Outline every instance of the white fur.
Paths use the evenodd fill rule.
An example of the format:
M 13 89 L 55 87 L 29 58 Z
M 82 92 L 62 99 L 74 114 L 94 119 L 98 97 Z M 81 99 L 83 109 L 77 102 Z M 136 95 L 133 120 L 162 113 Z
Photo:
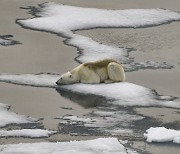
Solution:
M 117 62 L 116 61 L 107 59 L 108 63 L 107 65 L 98 67 L 99 66 L 96 66 L 97 63 L 101 63 L 107 60 L 105 59 L 106 60 L 98 61 L 90 64 L 94 65 L 93 66 L 93 68 L 92 68 L 85 64 L 88 64 L 86 63 L 82 64 L 70 71 L 71 72 L 64 73 L 56 83 L 59 85 L 66 84 L 71 84 L 80 82 L 81 83 L 95 84 L 100 83 L 106 83 L 121 82 L 125 81 L 125 73 L 123 67 Z

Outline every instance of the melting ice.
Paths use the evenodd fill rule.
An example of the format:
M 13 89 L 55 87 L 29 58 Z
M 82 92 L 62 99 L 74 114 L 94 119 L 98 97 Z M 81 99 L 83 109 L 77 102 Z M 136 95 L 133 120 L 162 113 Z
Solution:
M 154 91 L 152 89 L 146 88 L 142 86 L 131 83 L 125 82 L 121 82 L 109 84 L 81 84 L 83 83 L 73 84 L 69 85 L 57 86 L 55 82 L 57 81 L 59 77 L 58 75 L 46 74 L 22 74 L 18 75 L 14 74 L 0 74 L 0 81 L 3 82 L 13 83 L 15 84 L 32 86 L 41 87 L 48 87 L 55 88 L 66 91 L 71 91 L 76 93 L 80 93 L 86 95 L 91 94 L 97 96 L 102 96 L 106 98 L 107 102 L 113 104 L 123 106 L 162 106 L 176 108 L 180 108 L 180 103 L 175 101 L 173 97 L 168 96 L 164 97 L 165 96 L 160 96 Z
M 101 27 L 118 27 L 137 28 L 155 26 L 180 20 L 180 14 L 169 10 L 159 9 L 141 9 L 119 10 L 106 10 L 90 8 L 84 8 L 62 5 L 51 3 L 47 3 L 35 8 L 39 11 L 33 13 L 37 16 L 31 19 L 23 20 L 17 20 L 17 23 L 27 28 L 55 33 L 66 38 L 65 43 L 77 47 L 80 51 L 80 55 L 76 59 L 80 62 L 95 61 L 100 59 L 109 58 L 120 60 L 125 64 L 125 69 L 130 70 L 142 68 L 167 68 L 171 67 L 163 63 L 163 65 L 151 62 L 152 63 L 145 63 L 135 64 L 129 57 L 129 49 L 124 48 L 112 47 L 96 42 L 90 38 L 75 34 L 74 31 L 81 29 L 87 29 Z M 125 131 L 123 129 L 116 129 L 119 128 L 118 122 L 124 127 L 133 121 L 129 120 L 122 124 L 123 118 L 121 120 L 122 115 L 128 119 L 134 119 L 132 120 L 142 119 L 142 117 L 128 114 L 125 112 L 120 111 L 115 107 L 120 106 L 159 106 L 176 108 L 180 108 L 180 103 L 175 101 L 173 97 L 166 96 L 166 97 L 157 95 L 157 93 L 151 89 L 130 83 L 101 84 L 97 85 L 77 84 L 58 87 L 55 83 L 59 77 L 58 75 L 44 74 L 23 74 L 19 75 L 9 74 L 0 74 L 0 81 L 17 84 L 40 87 L 48 87 L 60 89 L 60 94 L 63 90 L 73 95 L 75 100 L 77 100 L 75 95 L 83 94 L 86 98 L 90 94 L 95 98 L 95 96 L 101 97 L 106 100 L 107 103 L 112 105 L 112 109 L 114 106 L 116 110 L 106 110 L 109 106 L 98 110 L 100 111 L 92 113 L 99 118 L 90 120 L 77 117 L 62 117 L 67 120 L 73 118 L 75 122 L 80 121 L 85 122 L 85 125 L 89 127 L 100 127 L 99 122 L 103 128 L 110 126 L 107 124 L 113 124 L 113 127 L 109 129 L 109 132 L 117 134 Z M 12 146 L 2 148 L 10 150 Z M 131 134 L 132 130 L 125 130 Z M 15 118 L 17 115 L 13 113 Z M 107 131 L 107 128 L 102 130 Z M 112 115 L 110 117 L 106 114 Z M 5 112 L 8 112 L 6 108 Z M 28 147 L 32 147 L 27 144 Z M 20 120 L 21 122 L 25 119 Z M 42 145 L 39 144 L 35 146 Z
M 57 81 L 59 77 L 58 75 L 46 74 L 22 74 L 18 75 L 14 74 L 0 74 L 0 81 L 3 82 L 13 83 L 15 84 L 32 86 L 41 87 L 47 87 L 56 88 L 61 90 L 70 91 L 77 93 L 80 93 L 85 95 L 92 94 L 96 96 L 102 96 L 106 98 L 108 103 L 111 103 L 116 105 L 127 106 L 162 106 L 176 108 L 180 108 L 180 103 L 175 101 L 173 97 L 167 96 L 166 97 L 158 95 L 156 92 L 151 89 L 138 85 L 131 83 L 125 82 L 121 82 L 109 84 L 81 84 L 83 83 L 73 84 L 69 85 L 57 86 L 55 82 Z
M 180 14 L 169 10 L 161 9 L 140 9 L 118 10 L 107 10 L 91 8 L 85 8 L 63 5 L 51 3 L 41 4 L 38 8 L 33 9 L 34 13 L 36 17 L 31 19 L 21 20 L 17 20 L 17 22 L 24 27 L 32 29 L 50 32 L 66 37 L 65 43 L 76 47 L 80 50 L 79 55 L 76 59 L 80 62 L 95 61 L 100 59 L 109 58 L 119 60 L 123 63 L 133 63 L 128 57 L 129 49 L 124 48 L 112 47 L 102 44 L 98 43 L 94 41 L 90 38 L 75 34 L 73 31 L 83 29 L 87 29 L 101 27 L 116 27 L 139 28 L 144 27 L 155 26 L 172 22 L 180 20 Z M 141 67 L 137 64 L 134 63 L 133 66 L 136 67 L 132 69 L 131 65 L 125 65 L 125 69 L 129 71 L 135 70 L 143 68 L 149 68 L 148 63 L 142 64 L 141 62 Z M 154 69 L 161 68 L 168 68 L 173 66 L 163 64 L 155 63 L 150 67 Z M 32 7 L 29 8 L 32 9 Z M 131 67 L 131 69 L 128 68 Z
M 55 131 L 40 129 L 22 129 L 20 130 L 0 130 L 0 137 L 29 137 L 33 138 L 44 137 L 49 137 L 51 135 L 56 133 Z
M 28 123 L 32 123 L 37 121 L 37 119 L 35 119 L 28 117 L 24 115 L 20 115 L 13 112 L 9 111 L 9 106 L 5 104 L 1 103 L 0 104 L 0 127 L 3 127 L 9 124 L 19 124 Z
M 10 38 L 14 36 L 10 35 L 0 35 L 0 45 L 7 46 L 18 44 L 21 44 L 19 42 L 11 39 Z
M 46 74 L 23 74 L 19 75 L 11 74 L 0 74 L 0 81 L 22 85 L 30 86 L 43 87 L 56 88 L 59 93 L 64 97 L 70 98 L 74 102 L 86 107 L 87 105 L 93 106 L 99 103 L 97 110 L 83 117 L 69 116 L 59 117 L 65 122 L 61 123 L 69 129 L 71 125 L 73 130 L 82 130 L 73 128 L 81 126 L 81 128 L 86 127 L 87 132 L 91 129 L 90 135 L 93 130 L 93 133 L 99 132 L 103 133 L 118 134 L 126 133 L 124 134 L 132 134 L 133 121 L 141 120 L 143 117 L 127 111 L 123 109 L 123 107 L 144 106 L 155 106 L 176 108 L 180 108 L 180 103 L 175 101 L 173 97 L 167 96 L 160 96 L 154 91 L 148 88 L 143 87 L 138 85 L 126 82 L 109 84 L 74 84 L 61 86 L 57 86 L 55 83 L 59 77 L 58 75 Z M 103 105 L 100 103 L 103 102 Z
M 169 142 L 171 141 L 175 143 L 180 143 L 180 130 L 166 129 L 168 128 L 162 127 L 158 127 L 154 128 L 152 127 L 148 129 L 144 135 L 145 138 L 147 138 L 147 142 Z
M 126 154 L 130 152 L 133 154 L 136 154 L 136 152 L 130 151 L 123 146 L 116 138 L 98 138 L 96 139 L 84 141 L 79 141 L 63 142 L 51 143 L 47 142 L 41 143 L 28 143 L 14 144 L 4 145 L 0 145 L 0 149 L 1 153 L 5 154 L 14 153 L 20 153 L 37 154 L 41 153 L 46 154 L 50 154 L 48 153 L 55 154 L 61 153 L 63 154 L 67 154 L 71 153 L 76 154 L 83 154 L 81 153 L 88 154 L 102 154 L 106 153 L 107 154 Z

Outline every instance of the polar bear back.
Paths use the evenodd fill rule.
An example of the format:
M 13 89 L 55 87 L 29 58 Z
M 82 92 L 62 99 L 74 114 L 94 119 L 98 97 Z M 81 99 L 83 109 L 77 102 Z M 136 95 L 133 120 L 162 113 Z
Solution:
M 118 63 L 118 62 L 112 59 L 103 59 L 105 60 L 101 60 L 93 62 L 88 62 L 83 64 L 83 66 L 86 66 L 91 69 L 105 68 L 106 67 L 107 69 L 108 64 L 112 62 Z
M 93 83 L 93 79 L 95 83 L 105 82 L 107 80 L 111 82 L 116 82 L 125 81 L 125 75 L 123 67 L 122 68 L 121 64 L 114 60 L 110 59 L 107 59 L 103 60 L 94 62 L 90 62 L 82 64 L 80 71 L 80 75 L 83 79 L 84 82 L 84 77 L 86 81 L 89 77 L 90 78 L 89 80 L 91 80 L 90 83 Z

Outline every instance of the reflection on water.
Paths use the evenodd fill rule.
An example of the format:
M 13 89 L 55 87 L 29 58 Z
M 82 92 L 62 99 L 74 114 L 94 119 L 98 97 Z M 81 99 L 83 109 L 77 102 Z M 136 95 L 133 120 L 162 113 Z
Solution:
M 166 126 L 169 123 L 163 123 L 159 119 L 151 117 L 147 117 L 138 113 L 134 109 L 137 107 L 127 106 L 121 106 L 113 104 L 110 100 L 102 96 L 99 96 L 95 94 L 85 94 L 78 92 L 73 92 L 72 89 L 66 89 L 62 87 L 58 87 L 57 91 L 61 96 L 66 98 L 80 105 L 85 108 L 94 108 L 94 110 L 88 114 L 84 115 L 80 117 L 75 115 L 67 115 L 60 117 L 61 121 L 59 124 L 59 132 L 61 133 L 73 135 L 82 135 L 93 136 L 100 135 L 117 136 L 125 139 L 132 140 L 144 140 L 143 135 L 145 131 L 151 127 L 157 127 L 162 125 Z M 174 124 L 171 123 L 169 126 L 174 127 Z
M 85 94 L 69 91 L 68 91 L 61 89 L 56 89 L 56 90 L 61 96 L 71 100 L 72 101 L 80 105 L 85 108 L 91 108 L 96 107 L 103 103 L 106 103 L 106 98 L 102 96 L 98 96 L 91 94 Z
M 122 106 L 118 106 L 111 103 L 107 103 L 108 100 L 104 97 L 93 94 L 84 94 L 65 89 L 64 90 L 62 86 L 55 90 L 63 97 L 64 97 L 80 105 L 85 108 L 95 108 L 92 112 L 88 114 L 81 117 L 76 116 L 72 115 L 66 115 L 62 117 L 58 118 L 62 120 L 59 125 L 59 132 L 72 135 L 90 135 L 94 136 L 99 135 L 119 135 L 132 136 L 133 130 L 134 124 L 133 126 L 134 121 L 141 120 L 143 119 L 143 117 L 135 114 L 132 111 L 131 107 L 127 108 Z

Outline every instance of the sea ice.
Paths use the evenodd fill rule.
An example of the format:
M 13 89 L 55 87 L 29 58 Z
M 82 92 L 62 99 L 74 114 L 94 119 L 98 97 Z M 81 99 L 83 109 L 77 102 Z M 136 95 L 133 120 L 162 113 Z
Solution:
M 19 42 L 11 39 L 10 38 L 14 36 L 10 35 L 0 35 L 0 45 L 7 46 L 18 44 L 21 44 Z
M 33 123 L 37 121 L 38 120 L 30 117 L 28 117 L 24 115 L 20 115 L 13 112 L 9 111 L 9 106 L 5 104 L 1 103 L 0 104 L 0 127 L 3 127 L 9 124 L 18 124 L 29 123 Z
M 100 109 L 82 117 L 81 118 L 76 116 L 64 116 L 59 119 L 61 119 L 64 121 L 60 122 L 59 128 L 60 127 L 62 127 L 63 131 L 62 132 L 66 129 L 66 132 L 74 133 L 79 134 L 83 132 L 83 128 L 87 130 L 88 131 L 85 131 L 87 135 L 94 134 L 100 134 L 120 135 L 124 134 L 128 135 L 132 135 L 133 133 L 133 129 L 132 131 L 133 124 L 131 124 L 135 121 L 143 119 L 143 117 L 136 115 L 129 114 L 125 111 L 120 111 L 116 110 L 112 111 L 108 111 L 108 107 L 103 109 L 106 111 L 101 111 Z M 103 112 L 105 113 L 105 112 L 109 113 L 109 116 L 105 116 L 104 117 Z M 71 130 L 71 128 L 79 128 L 77 132 L 77 129 Z M 102 113 L 97 113 L 100 111 Z
M 92 95 L 106 98 L 107 102 L 115 105 L 126 106 L 161 106 L 175 108 L 180 108 L 180 103 L 175 101 L 173 97 L 165 97 L 159 96 L 156 92 L 151 89 L 138 85 L 132 83 L 124 82 L 120 82 L 109 84 L 81 84 L 83 83 L 73 84 L 69 85 L 57 86 L 55 82 L 57 81 L 59 77 L 58 75 L 46 74 L 22 74 L 18 75 L 12 74 L 0 74 L 0 81 L 3 82 L 13 83 L 15 84 L 32 86 L 41 87 L 47 87 L 56 88 L 58 89 L 75 93 L 80 93 L 83 95 L 87 95 L 91 94 Z
M 65 41 L 66 44 L 68 45 L 72 45 L 76 47 L 81 50 L 82 54 L 81 52 L 80 56 L 76 57 L 76 61 L 77 60 L 82 63 L 92 61 L 97 61 L 97 60 L 109 58 L 121 61 L 123 63 L 131 62 L 130 61 L 128 57 L 129 56 L 128 51 L 130 51 L 130 49 L 114 47 L 98 43 L 99 42 L 96 42 L 90 38 L 83 36 L 75 34 L 73 34 L 72 38 Z
M 45 130 L 41 129 L 22 129 L 20 130 L 7 130 L 9 131 L 5 130 L 0 130 L 0 137 L 29 137 L 33 138 L 44 137 L 49 137 L 51 135 L 56 133 L 56 131 Z
M 81 63 L 83 62 L 94 61 L 106 58 L 109 58 L 119 60 L 123 63 L 132 63 L 133 61 L 127 56 L 129 56 L 128 52 L 131 50 L 124 48 L 112 47 L 96 42 L 90 38 L 84 36 L 78 35 L 73 32 L 76 30 L 87 29 L 105 27 L 116 27 L 139 28 L 144 27 L 155 26 L 172 22 L 180 20 L 180 14 L 169 10 L 161 9 L 139 9 L 117 10 L 110 10 L 90 8 L 86 8 L 71 6 L 64 5 L 52 3 L 46 3 L 38 6 L 38 8 L 32 9 L 34 7 L 30 7 L 31 11 L 37 17 L 29 19 L 17 20 L 17 23 L 27 28 L 59 34 L 64 37 L 67 38 L 64 42 L 69 45 L 74 46 L 80 51 L 79 53 L 80 55 L 75 59 Z M 143 68 L 149 68 L 149 65 L 141 63 L 141 67 L 137 64 L 133 63 L 133 69 L 131 69 L 132 65 L 125 65 L 125 70 L 131 71 Z M 171 65 L 167 65 L 155 63 L 150 67 L 154 69 L 163 68 L 169 68 Z
M 36 74 L 38 75 L 30 74 L 19 74 L 21 75 L 11 74 L 4 73 L 0 74 L 0 81 L 22 85 L 32 86 L 41 87 L 56 87 L 56 82 L 59 78 L 61 76 L 56 75 L 46 74 Z
M 70 153 L 75 154 L 100 154 L 127 154 L 127 151 L 125 147 L 115 138 L 98 138 L 96 139 L 84 141 L 78 141 L 62 142 L 52 143 L 52 142 L 32 143 L 11 144 L 7 145 L 0 145 L 0 148 L 1 154 L 18 153 L 38 154 L 42 153 L 45 154 L 70 154 Z M 135 154 L 137 152 L 132 152 L 131 150 L 131 152 Z
M 168 142 L 172 141 L 174 143 L 178 143 L 179 145 L 180 141 L 180 130 L 166 129 L 168 128 L 162 127 L 158 127 L 154 128 L 152 127 L 148 129 L 144 135 L 145 138 L 147 138 L 147 142 Z
M 108 103 L 111 103 L 116 105 L 127 106 L 160 106 L 176 108 L 180 108 L 180 103 L 175 101 L 172 101 L 168 99 L 164 99 L 164 97 L 159 96 L 152 90 L 148 88 L 131 83 L 125 82 L 118 82 L 120 83 L 104 84 L 97 84 L 99 85 L 93 84 L 77 84 L 69 85 L 59 86 L 60 89 L 62 89 L 78 93 L 85 94 L 83 95 L 93 94 L 98 96 L 102 96 L 106 98 Z
M 151 89 L 138 85 L 132 83 L 124 82 L 115 83 L 109 84 L 83 84 L 81 83 L 68 85 L 58 86 L 55 83 L 59 77 L 58 75 L 46 74 L 23 74 L 19 75 L 11 74 L 0 74 L 0 81 L 22 85 L 39 87 L 43 87 L 56 88 L 59 93 L 64 97 L 70 98 L 74 102 L 86 107 L 88 104 L 93 107 L 98 105 L 98 108 L 94 112 L 84 116 L 85 117 L 67 116 L 61 117 L 65 125 L 69 128 L 71 124 L 74 128 L 79 124 L 87 129 L 95 130 L 94 133 L 98 131 L 102 133 L 117 134 L 133 134 L 132 128 L 135 127 L 131 124 L 135 121 L 143 119 L 144 118 L 131 112 L 121 109 L 122 107 L 145 106 L 155 106 L 176 108 L 180 108 L 180 103 L 175 101 L 173 97 L 167 96 L 161 96 Z M 105 106 L 101 106 L 102 102 L 106 104 Z
M 53 32 L 61 34 L 61 33 L 68 37 L 69 32 L 72 31 L 82 29 L 88 29 L 100 27 L 122 27 L 135 28 L 142 27 L 155 26 L 171 22 L 180 20 L 180 15 L 178 12 L 174 12 L 169 10 L 161 9 L 139 9 L 117 10 L 110 10 L 91 8 L 86 8 L 71 6 L 64 5 L 52 3 L 46 3 L 41 5 L 40 6 L 37 12 L 34 12 L 36 18 L 25 20 L 18 20 L 17 22 L 28 28 L 36 29 L 41 30 Z

